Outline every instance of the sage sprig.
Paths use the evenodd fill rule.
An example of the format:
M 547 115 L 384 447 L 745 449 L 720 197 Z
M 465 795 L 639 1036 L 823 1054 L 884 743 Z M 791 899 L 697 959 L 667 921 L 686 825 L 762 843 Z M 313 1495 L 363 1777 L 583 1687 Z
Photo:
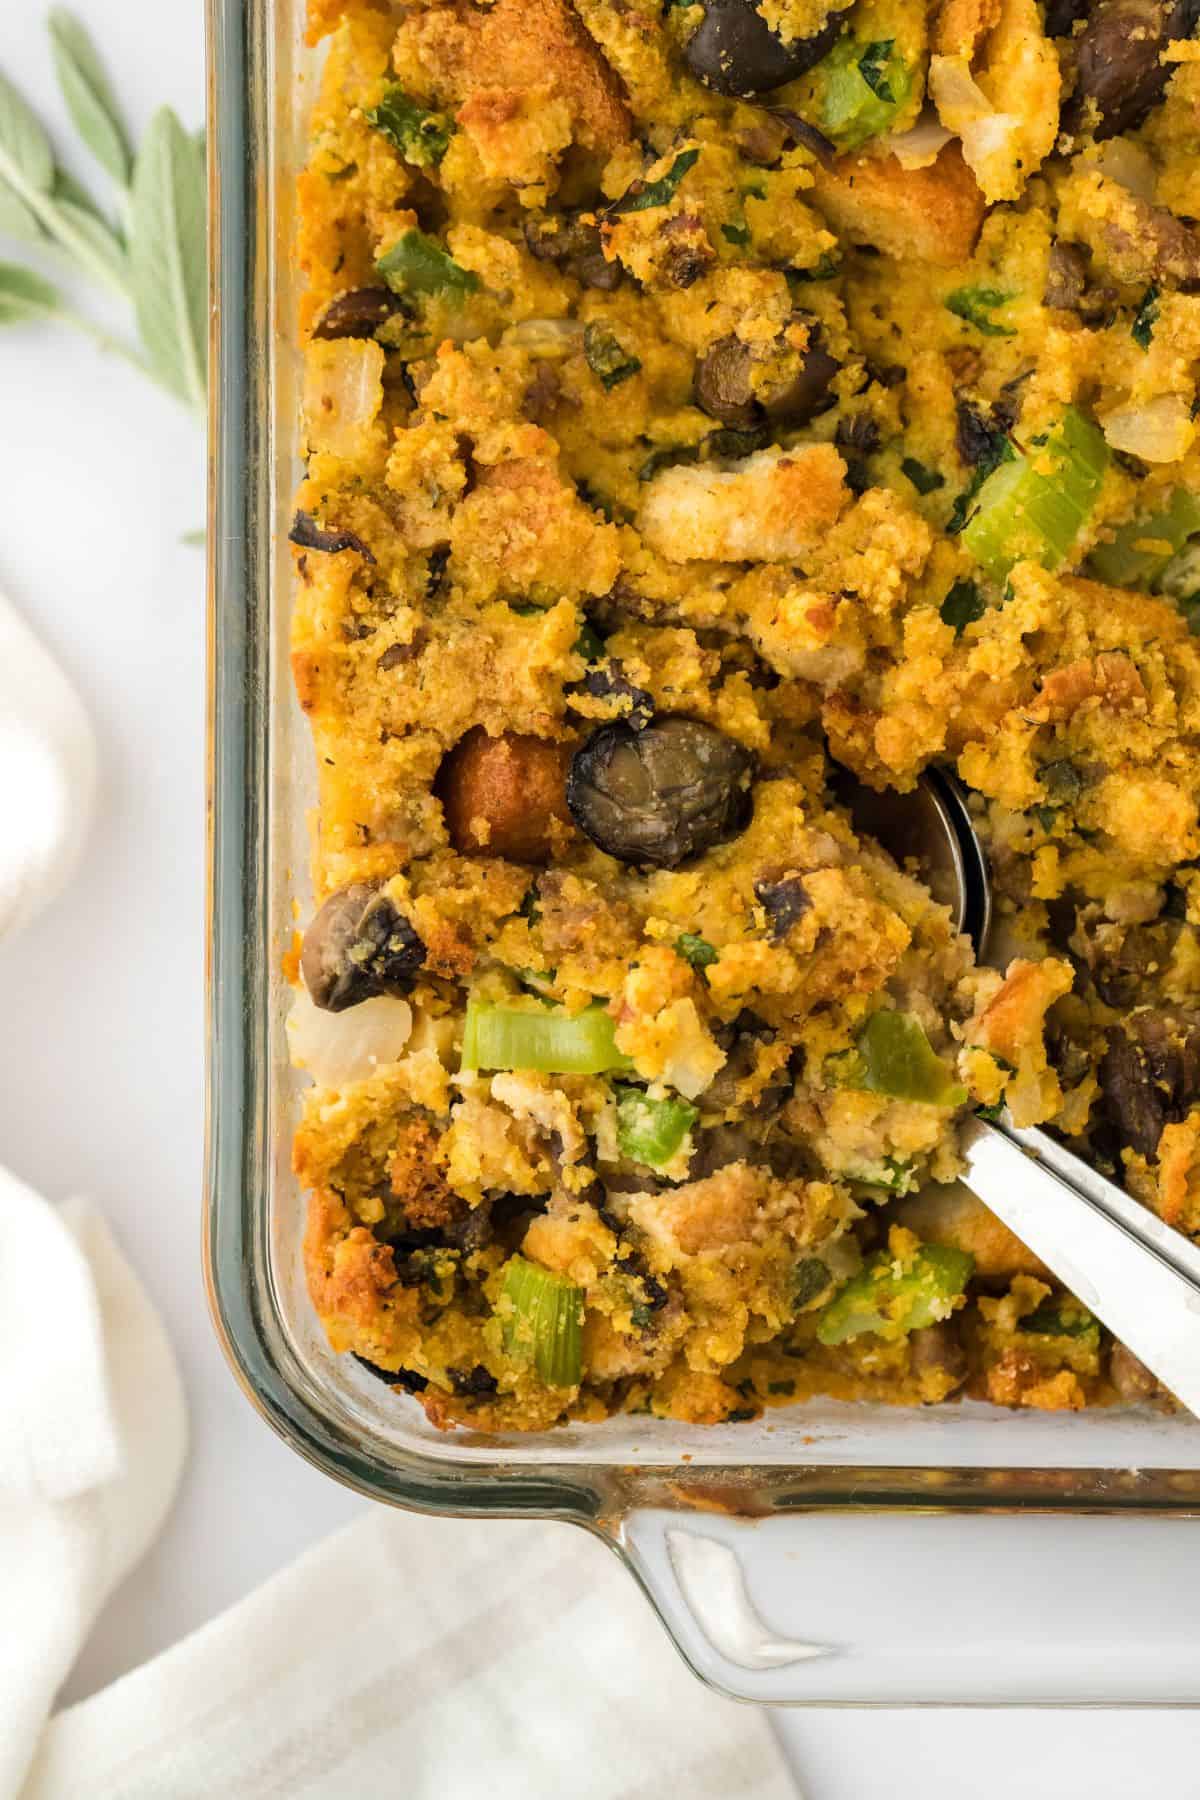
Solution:
M 167 107 L 155 115 L 140 146 L 136 147 L 93 41 L 79 21 L 63 8 L 54 8 L 48 23 L 54 66 L 66 109 L 79 137 L 116 190 L 118 217 L 110 219 L 91 192 L 59 166 L 49 131 L 13 83 L 0 71 L 0 235 L 47 252 L 131 305 L 140 340 L 137 347 L 100 329 L 38 272 L 16 263 L 0 262 L 0 326 L 51 320 L 85 331 L 101 348 L 120 354 L 189 407 L 203 412 L 207 377 L 206 328 L 206 208 L 203 146 Z

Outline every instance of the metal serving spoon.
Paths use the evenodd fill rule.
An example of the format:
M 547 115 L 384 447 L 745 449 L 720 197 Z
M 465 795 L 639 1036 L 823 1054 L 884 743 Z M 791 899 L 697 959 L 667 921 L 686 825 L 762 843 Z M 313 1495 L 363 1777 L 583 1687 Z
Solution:
M 1006 1117 L 997 1124 L 974 1118 L 963 1127 L 960 1142 L 966 1165 L 962 1180 L 1191 1411 L 1200 1416 L 1200 1248 L 1041 1130 L 1014 1128 Z M 948 905 L 958 928 L 971 936 L 979 960 L 986 960 L 992 908 L 988 865 L 959 785 L 942 771 L 927 771 L 912 794 L 874 793 L 840 770 L 833 787 L 861 834 L 872 837 L 900 863 L 915 860 L 934 897 Z

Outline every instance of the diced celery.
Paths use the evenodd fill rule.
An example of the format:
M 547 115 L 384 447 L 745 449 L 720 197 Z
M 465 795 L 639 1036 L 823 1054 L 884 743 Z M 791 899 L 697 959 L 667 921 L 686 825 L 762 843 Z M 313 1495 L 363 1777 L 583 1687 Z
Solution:
M 1087 560 L 1086 571 L 1108 585 L 1152 590 L 1159 582 L 1173 558 L 1194 534 L 1200 532 L 1200 496 L 1185 487 L 1177 487 L 1161 509 L 1130 521 L 1120 527 L 1111 542 L 1096 544 Z
M 617 1135 L 618 1145 L 623 1155 L 639 1163 L 658 1168 L 667 1165 L 679 1150 L 698 1115 L 697 1109 L 684 1100 L 674 1097 L 655 1099 L 639 1088 L 627 1087 L 619 1090 Z
M 818 1341 L 832 1347 L 869 1332 L 894 1340 L 947 1316 L 953 1302 L 964 1290 L 974 1267 L 971 1254 L 946 1246 L 926 1245 L 918 1249 L 907 1266 L 897 1267 L 897 1259 L 887 1250 L 873 1254 L 861 1272 L 846 1283 L 824 1309 L 817 1327 Z
M 568 1388 L 579 1384 L 582 1371 L 583 1290 L 562 1276 L 518 1256 L 512 1258 L 505 1269 L 502 1291 L 503 1342 L 505 1353 L 515 1362 L 532 1363 L 540 1377 L 550 1386 Z
M 954 1108 L 966 1102 L 966 1089 L 955 1082 L 951 1071 L 934 1051 L 919 1020 L 913 1015 L 893 1010 L 879 1010 L 870 1017 L 857 1038 L 857 1053 L 862 1063 L 844 1073 L 843 1084 L 901 1099 Z
M 1032 560 L 1051 570 L 1064 563 L 1093 507 L 1111 457 L 1101 431 L 1074 407 L 1068 409 L 1059 427 L 1040 441 L 1033 440 L 1014 457 L 997 467 L 977 491 L 975 511 L 962 530 L 962 542 L 974 559 L 998 581 L 1003 581 L 1017 561 Z
M 614 1022 L 602 1005 L 594 1004 L 573 1015 L 562 1009 L 533 1010 L 473 999 L 468 1002 L 460 1067 L 464 1070 L 534 1070 L 553 1073 L 595 1074 L 631 1068 L 632 1064 L 615 1046 Z
M 895 50 L 894 39 L 865 43 L 850 35 L 843 35 L 818 67 L 823 81 L 820 121 L 821 130 L 842 149 L 854 149 L 889 130 L 892 123 L 910 96 L 912 85 L 911 71 Z
M 413 227 L 406 230 L 378 260 L 376 267 L 379 274 L 395 292 L 402 294 L 437 295 L 460 300 L 480 289 L 480 279 L 475 273 L 460 266 L 435 239 Z

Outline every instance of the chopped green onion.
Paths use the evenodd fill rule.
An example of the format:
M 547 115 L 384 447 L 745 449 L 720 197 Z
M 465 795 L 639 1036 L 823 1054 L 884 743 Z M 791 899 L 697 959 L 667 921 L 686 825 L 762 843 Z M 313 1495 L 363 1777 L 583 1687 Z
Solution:
M 864 45 L 852 36 L 844 35 L 820 64 L 818 72 L 823 79 L 820 122 L 821 130 L 842 149 L 853 149 L 886 132 L 912 92 L 912 76 L 907 64 L 895 54 L 895 39 L 875 41 Z
M 969 579 L 961 579 L 954 582 L 942 601 L 939 611 L 941 620 L 954 629 L 956 636 L 960 635 L 967 625 L 980 619 L 987 610 L 987 602 L 977 584 Z
M 438 166 L 445 154 L 454 128 L 446 115 L 427 110 L 411 99 L 399 85 L 392 85 L 385 92 L 378 106 L 364 110 L 368 123 L 383 134 L 409 163 L 426 168 Z
M 1153 589 L 1174 557 L 1200 528 L 1200 497 L 1184 486 L 1174 489 L 1162 510 L 1128 522 L 1119 528 L 1111 542 L 1096 544 L 1087 560 L 1087 572 L 1109 585 Z
M 902 472 L 921 495 L 928 495 L 945 485 L 945 477 L 939 472 L 931 470 L 915 458 L 907 456 L 902 459 L 900 467 Z
M 1058 428 L 994 470 L 977 492 L 977 509 L 962 530 L 962 541 L 976 561 L 997 580 L 1004 580 L 1016 562 L 1027 559 L 1053 570 L 1068 556 L 1093 507 L 1112 455 L 1099 429 L 1072 406 Z
M 718 959 L 719 952 L 707 939 L 696 934 L 684 933 L 676 939 L 675 950 L 694 967 L 701 968 L 709 966 Z
M 680 1149 L 698 1115 L 697 1109 L 682 1099 L 670 1098 L 655 1099 L 639 1088 L 628 1087 L 620 1090 L 617 1105 L 617 1141 L 622 1154 L 636 1162 L 658 1169 L 668 1164 Z
M 896 1258 L 887 1250 L 878 1252 L 870 1258 L 861 1273 L 847 1282 L 827 1305 L 816 1330 L 819 1343 L 833 1347 L 869 1332 L 894 1340 L 946 1317 L 951 1309 L 951 1302 L 963 1293 L 973 1270 L 972 1255 L 947 1246 L 925 1245 L 918 1250 L 909 1266 L 897 1273 Z
M 990 314 L 1016 297 L 1011 293 L 988 287 L 964 287 L 953 291 L 945 297 L 944 304 L 951 313 L 974 326 L 982 335 L 994 337 L 1010 337 L 1016 335 L 1013 330 L 991 318 Z
M 506 1354 L 516 1362 L 532 1362 L 542 1380 L 551 1386 L 566 1388 L 578 1385 L 582 1372 L 583 1290 L 560 1275 L 515 1255 L 506 1266 L 501 1292 L 505 1307 L 503 1313 L 503 1343 Z
M 1160 291 L 1156 283 L 1151 283 L 1147 288 L 1138 307 L 1131 330 L 1131 335 L 1134 341 L 1144 352 L 1148 352 L 1158 316 L 1158 307 Z
M 610 391 L 642 368 L 640 359 L 626 352 L 614 334 L 598 323 L 587 325 L 584 336 L 584 355 L 590 369 L 597 376 L 605 390 Z
M 379 274 L 395 292 L 428 295 L 443 295 L 460 300 L 479 289 L 481 280 L 475 273 L 460 266 L 437 241 L 414 227 L 404 231 L 394 245 L 379 258 L 376 267 Z
M 598 1074 L 632 1067 L 630 1060 L 615 1047 L 613 1018 L 597 1003 L 572 1016 L 563 1009 L 537 1011 L 472 999 L 467 1008 L 461 1063 L 462 1070 L 530 1070 L 568 1074 Z
M 934 1051 L 919 1020 L 911 1014 L 883 1008 L 870 1017 L 857 1038 L 857 1054 L 861 1061 L 860 1067 L 848 1072 L 843 1084 L 897 1098 L 945 1107 L 956 1107 L 966 1102 L 966 1089 L 954 1082 L 950 1069 Z
M 637 183 L 607 209 L 610 217 L 647 210 L 668 204 L 685 176 L 700 158 L 699 148 L 691 148 L 678 155 L 667 172 L 652 183 Z

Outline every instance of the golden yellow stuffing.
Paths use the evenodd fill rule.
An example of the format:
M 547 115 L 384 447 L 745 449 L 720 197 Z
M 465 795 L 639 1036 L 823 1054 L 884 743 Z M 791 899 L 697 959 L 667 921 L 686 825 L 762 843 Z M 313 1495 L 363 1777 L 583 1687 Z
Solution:
M 309 36 L 323 67 L 299 198 L 304 476 L 297 496 L 292 669 L 319 776 L 307 930 L 292 953 L 294 1060 L 311 1074 L 293 1144 L 296 1176 L 311 1196 L 304 1256 L 312 1300 L 333 1346 L 417 1398 L 436 1426 L 531 1431 L 626 1410 L 706 1425 L 819 1395 L 928 1405 L 968 1396 L 1038 1410 L 1164 1398 L 1130 1355 L 957 1180 L 960 1125 L 975 1109 L 1050 1128 L 1182 1231 L 1200 1235 L 1200 332 L 1200 51 L 1166 1 L 693 0 L 309 1 Z M 961 781 L 991 864 L 997 919 L 984 961 L 920 879 L 852 825 L 834 765 L 880 793 L 908 794 L 932 765 Z

